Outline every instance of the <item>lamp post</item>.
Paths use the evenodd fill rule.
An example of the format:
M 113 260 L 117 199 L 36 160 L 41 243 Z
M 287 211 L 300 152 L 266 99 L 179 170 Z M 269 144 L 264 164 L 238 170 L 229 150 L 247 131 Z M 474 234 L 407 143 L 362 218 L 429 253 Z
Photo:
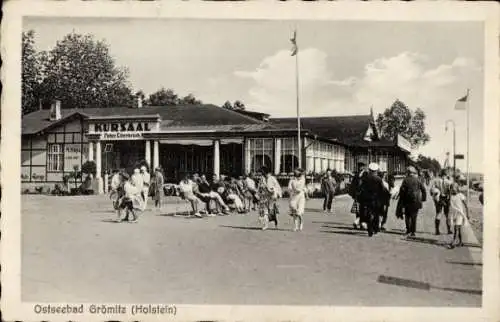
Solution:
M 456 126 L 454 121 L 450 119 L 447 119 L 445 123 L 445 132 L 448 131 L 448 123 L 451 123 L 453 126 L 453 176 L 455 179 L 456 175 Z

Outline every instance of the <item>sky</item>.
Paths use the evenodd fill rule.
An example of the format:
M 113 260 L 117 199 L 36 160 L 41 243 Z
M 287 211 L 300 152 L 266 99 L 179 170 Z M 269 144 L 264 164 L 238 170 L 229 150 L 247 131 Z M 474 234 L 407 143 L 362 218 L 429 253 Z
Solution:
M 264 112 L 275 116 L 296 116 L 296 60 L 291 55 L 290 37 L 297 28 L 299 91 L 301 116 L 328 116 L 368 114 L 372 106 L 375 116 L 382 112 L 398 98 L 412 109 L 421 108 L 426 114 L 426 130 L 432 138 L 429 143 L 414 152 L 437 158 L 442 163 L 448 150 L 452 154 L 452 130 L 445 131 L 445 122 L 450 119 L 456 123 L 457 153 L 466 155 L 466 112 L 454 110 L 455 101 L 470 89 L 470 168 L 472 172 L 483 172 L 484 82 L 484 30 L 481 22 L 397 22 L 339 21 L 233 20 L 104 18 L 30 18 L 23 20 L 23 30 L 34 30 L 37 50 L 49 50 L 69 32 L 92 33 L 97 39 L 106 41 L 117 65 L 129 68 L 130 83 L 135 91 L 142 90 L 148 95 L 162 87 L 171 88 L 181 95 L 193 94 L 205 103 L 221 105 L 227 100 L 244 102 L 248 110 Z M 457 160 L 457 166 L 465 170 L 465 160 Z

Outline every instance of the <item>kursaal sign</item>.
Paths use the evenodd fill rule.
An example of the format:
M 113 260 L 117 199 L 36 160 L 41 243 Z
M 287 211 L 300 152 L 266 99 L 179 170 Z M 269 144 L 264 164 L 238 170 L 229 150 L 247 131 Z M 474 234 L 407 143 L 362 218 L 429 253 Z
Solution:
M 92 126 L 94 126 L 94 132 L 102 133 L 103 132 L 150 132 L 151 130 L 150 123 L 146 122 L 112 122 L 110 123 L 96 123 Z

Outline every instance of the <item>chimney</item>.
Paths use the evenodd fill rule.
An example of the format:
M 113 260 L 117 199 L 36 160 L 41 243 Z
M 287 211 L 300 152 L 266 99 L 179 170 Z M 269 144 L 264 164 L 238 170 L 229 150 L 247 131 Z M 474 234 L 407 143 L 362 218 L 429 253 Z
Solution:
M 50 121 L 56 121 L 61 119 L 61 102 L 58 100 L 56 100 L 52 102 L 50 112 Z
M 142 108 L 143 106 L 142 99 L 139 95 L 137 98 L 137 105 L 138 103 L 137 107 L 139 108 Z

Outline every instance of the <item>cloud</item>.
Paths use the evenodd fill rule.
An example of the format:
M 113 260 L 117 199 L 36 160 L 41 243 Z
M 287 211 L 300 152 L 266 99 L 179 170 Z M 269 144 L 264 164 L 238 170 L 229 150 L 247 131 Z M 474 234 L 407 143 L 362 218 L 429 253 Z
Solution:
M 309 48 L 301 51 L 299 59 L 300 91 L 300 104 L 306 115 L 357 114 L 367 113 L 372 104 L 376 111 L 380 112 L 389 106 L 397 97 L 412 107 L 431 107 L 454 95 L 449 93 L 457 90 L 453 88 L 469 73 L 481 70 L 472 59 L 459 57 L 448 64 L 427 67 L 429 58 L 418 53 L 404 52 L 392 57 L 380 58 L 366 64 L 360 72 L 355 70 L 352 71 L 361 75 L 357 77 L 351 76 L 344 79 L 336 79 L 334 71 L 328 65 L 328 55 L 319 49 Z M 233 74 L 240 78 L 250 80 L 252 84 L 248 92 L 249 100 L 247 105 L 259 110 L 269 112 L 273 115 L 293 115 L 296 97 L 295 84 L 295 61 L 288 51 L 280 51 L 273 55 L 265 58 L 255 70 L 247 71 L 237 71 Z
M 310 48 L 301 51 L 299 56 L 300 92 L 300 104 L 303 116 L 340 115 L 367 114 L 372 105 L 375 113 L 381 113 L 398 98 L 412 109 L 422 108 L 427 116 L 426 128 L 431 137 L 431 142 L 422 149 L 423 153 L 443 159 L 447 138 L 443 138 L 444 132 L 444 123 L 454 112 L 453 108 L 456 99 L 465 93 L 466 88 L 477 88 L 476 95 L 480 96 L 479 91 L 482 87 L 482 69 L 474 60 L 464 57 L 458 57 L 446 63 L 432 65 L 430 58 L 419 53 L 403 52 L 391 57 L 382 57 L 367 63 L 363 66 L 353 66 L 351 77 L 337 78 L 335 71 L 328 63 L 340 63 L 329 61 L 326 53 L 318 49 Z M 250 85 L 245 102 L 249 108 L 269 113 L 274 116 L 295 116 L 295 61 L 288 51 L 280 51 L 266 58 L 253 70 L 241 70 L 234 73 L 238 78 L 250 81 Z M 478 115 L 476 121 L 480 131 L 482 127 L 482 117 Z M 482 132 L 477 132 L 477 139 L 481 138 Z M 483 155 L 479 149 L 477 155 Z M 461 126 L 458 119 L 457 127 Z

